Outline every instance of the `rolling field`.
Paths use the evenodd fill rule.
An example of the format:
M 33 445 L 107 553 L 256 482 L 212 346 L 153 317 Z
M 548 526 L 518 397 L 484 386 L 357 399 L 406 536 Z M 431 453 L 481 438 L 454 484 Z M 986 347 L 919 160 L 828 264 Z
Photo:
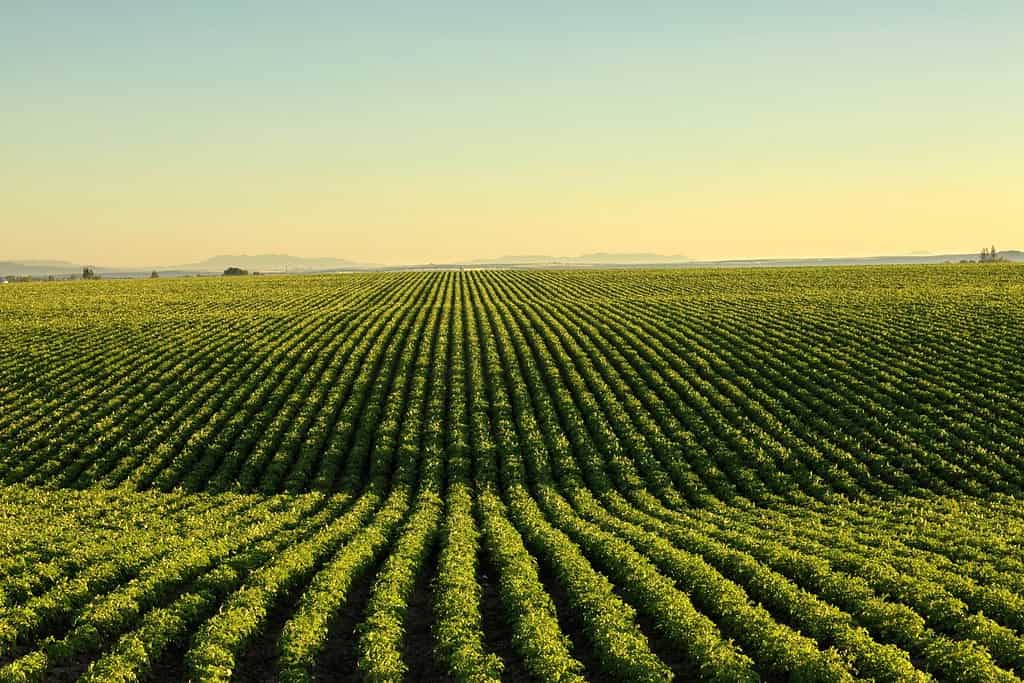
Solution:
M 1020 681 L 1024 668 L 1024 266 L 963 266 L 681 271 L 483 271 L 20 284 L 0 287 L 0 681 L 444 680 L 475 681 Z

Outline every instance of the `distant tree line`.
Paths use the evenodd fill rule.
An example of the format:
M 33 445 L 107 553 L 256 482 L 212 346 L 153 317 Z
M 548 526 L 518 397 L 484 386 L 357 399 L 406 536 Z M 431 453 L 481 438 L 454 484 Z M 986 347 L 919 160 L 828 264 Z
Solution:
M 979 262 L 984 263 L 1007 262 L 1006 258 L 998 253 L 994 245 L 989 248 L 983 248 L 981 252 Z
M 978 259 L 963 259 L 958 262 L 962 264 L 981 263 L 1006 263 L 1010 261 L 1007 257 L 999 253 L 994 246 L 982 248 Z

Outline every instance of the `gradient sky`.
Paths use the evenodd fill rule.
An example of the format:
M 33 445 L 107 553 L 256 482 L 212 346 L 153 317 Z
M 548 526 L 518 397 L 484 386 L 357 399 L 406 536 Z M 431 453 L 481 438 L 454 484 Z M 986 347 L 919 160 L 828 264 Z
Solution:
M 596 251 L 643 251 L 711 258 L 855 255 L 974 251 L 985 244 L 1024 249 L 1024 3 L 987 1 L 739 2 L 521 0 L 517 2 L 168 2 L 3 0 L 0 11 L 0 260 L 56 258 L 113 266 L 174 264 L 222 253 L 286 253 L 388 263 L 441 261 L 526 253 L 570 255 Z

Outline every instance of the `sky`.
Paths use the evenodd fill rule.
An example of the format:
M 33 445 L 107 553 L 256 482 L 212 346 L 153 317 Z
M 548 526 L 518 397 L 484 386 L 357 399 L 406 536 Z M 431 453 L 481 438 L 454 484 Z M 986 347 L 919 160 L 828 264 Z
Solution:
M 650 252 L 704 259 L 976 252 L 982 245 L 1024 249 L 1024 3 L 978 0 L 691 2 L 687 0 L 470 2 L 218 1 L 4 0 L 0 5 L 0 260 L 62 259 L 108 266 L 167 265 L 194 262 L 216 254 L 282 253 L 383 263 L 443 262 L 517 254 L 575 255 L 592 252 Z

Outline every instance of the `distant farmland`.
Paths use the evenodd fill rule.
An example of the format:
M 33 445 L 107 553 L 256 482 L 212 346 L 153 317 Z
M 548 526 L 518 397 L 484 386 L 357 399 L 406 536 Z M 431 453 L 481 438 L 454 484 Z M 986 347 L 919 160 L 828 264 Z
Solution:
M 952 265 L 743 270 L 425 272 L 20 284 L 0 289 L 0 681 L 457 680 L 1018 681 L 1024 669 L 1024 265 Z

